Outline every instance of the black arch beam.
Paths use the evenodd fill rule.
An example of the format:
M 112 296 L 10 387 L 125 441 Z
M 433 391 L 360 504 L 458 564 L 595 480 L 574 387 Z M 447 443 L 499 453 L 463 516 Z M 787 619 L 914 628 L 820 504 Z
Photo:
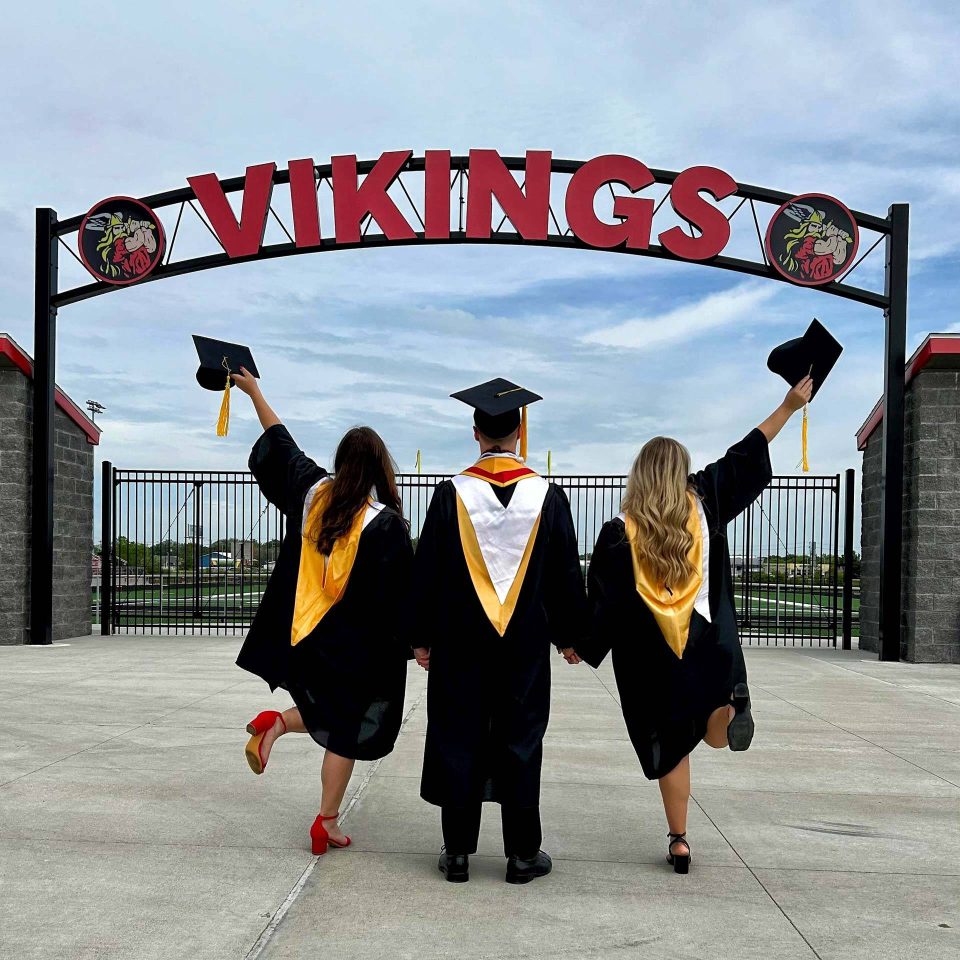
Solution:
M 293 243 L 282 243 L 263 246 L 256 255 L 232 258 L 223 252 L 158 266 L 136 286 L 153 281 L 229 265 L 283 257 L 361 248 L 417 246 L 427 244 L 491 244 L 563 248 L 588 250 L 599 253 L 617 253 L 717 268 L 789 283 L 785 278 L 764 264 L 732 257 L 719 256 L 707 261 L 690 261 L 672 255 L 661 246 L 652 244 L 645 250 L 630 250 L 619 248 L 599 250 L 572 236 L 565 237 L 553 236 L 541 241 L 524 240 L 518 233 L 494 233 L 488 238 L 470 238 L 462 231 L 451 231 L 449 238 L 437 240 L 425 239 L 422 231 L 413 240 L 391 240 L 379 235 L 369 236 L 356 243 L 338 243 L 333 239 L 322 240 L 319 246 L 298 249 Z M 888 305 L 884 294 L 835 282 L 815 288 L 819 291 L 883 309 Z M 94 282 L 58 294 L 53 301 L 59 307 L 115 291 L 117 286 L 101 282 Z

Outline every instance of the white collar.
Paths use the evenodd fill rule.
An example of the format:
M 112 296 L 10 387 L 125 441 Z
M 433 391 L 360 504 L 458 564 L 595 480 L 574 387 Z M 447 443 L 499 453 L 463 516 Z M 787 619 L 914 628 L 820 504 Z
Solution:
M 505 457 L 513 459 L 520 463 L 521 461 L 520 456 L 515 453 L 495 451 L 488 451 L 480 455 L 480 460 L 496 457 Z

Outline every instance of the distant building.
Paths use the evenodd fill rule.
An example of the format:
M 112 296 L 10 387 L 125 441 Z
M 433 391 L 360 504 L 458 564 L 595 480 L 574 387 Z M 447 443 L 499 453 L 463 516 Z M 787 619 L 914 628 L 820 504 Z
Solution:
M 200 569 L 208 569 L 216 567 L 234 567 L 239 566 L 239 560 L 235 559 L 230 552 L 215 551 L 200 556 Z
M 0 521 L 4 535 L 0 542 L 0 644 L 21 644 L 29 640 L 30 614 L 31 525 L 32 485 L 33 360 L 8 334 L 0 333 L 0 460 L 2 464 L 4 493 L 0 505 Z M 90 634 L 93 527 L 94 446 L 99 443 L 100 430 L 74 401 L 57 387 L 55 391 L 54 429 L 54 505 L 53 640 Z
M 761 561 L 759 557 L 738 555 L 731 556 L 731 564 L 734 577 L 741 577 L 747 572 L 759 572 L 761 569 Z
M 237 559 L 242 565 L 250 565 L 254 564 L 258 561 L 260 545 L 256 541 L 250 540 L 231 540 L 229 543 L 229 551 L 233 558 Z

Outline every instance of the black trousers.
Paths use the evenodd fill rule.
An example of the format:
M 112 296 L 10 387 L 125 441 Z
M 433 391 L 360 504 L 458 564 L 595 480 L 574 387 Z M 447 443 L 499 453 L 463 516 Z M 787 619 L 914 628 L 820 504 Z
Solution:
M 501 817 L 505 857 L 516 855 L 525 858 L 531 858 L 539 851 L 542 841 L 542 832 L 539 807 L 525 808 L 501 804 Z M 441 819 L 444 845 L 448 854 L 455 855 L 472 854 L 476 852 L 479 838 L 482 804 L 478 803 L 468 807 L 453 807 L 445 806 L 441 808 Z

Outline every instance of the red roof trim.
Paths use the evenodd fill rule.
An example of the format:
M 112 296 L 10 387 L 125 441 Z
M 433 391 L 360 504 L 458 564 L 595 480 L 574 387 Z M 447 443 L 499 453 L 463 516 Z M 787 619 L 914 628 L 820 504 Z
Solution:
M 98 446 L 101 431 L 82 411 L 71 398 L 58 387 L 55 387 L 55 398 L 57 406 L 83 431 L 89 444 Z M 6 334 L 0 334 L 0 356 L 6 356 L 26 377 L 33 378 L 33 361 L 13 339 Z
M 930 334 L 926 338 L 907 363 L 905 369 L 905 382 L 908 383 L 917 375 L 935 358 L 950 355 L 960 357 L 960 335 Z M 858 450 L 863 451 L 871 435 L 882 421 L 884 410 L 882 397 L 877 403 L 856 435 Z

